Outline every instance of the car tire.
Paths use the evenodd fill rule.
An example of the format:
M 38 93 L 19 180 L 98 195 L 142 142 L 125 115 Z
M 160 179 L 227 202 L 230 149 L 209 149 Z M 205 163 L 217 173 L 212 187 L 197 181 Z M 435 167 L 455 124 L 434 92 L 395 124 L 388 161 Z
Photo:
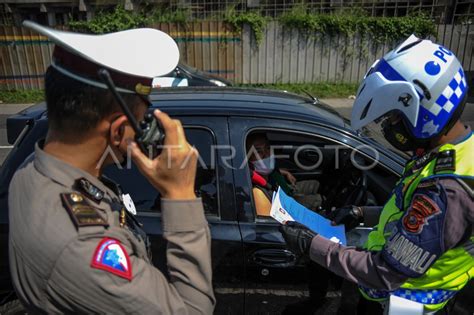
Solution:
M 18 299 L 17 299 L 4 304 L 0 306 L 0 314 L 3 315 L 14 315 L 27 314 L 27 312 Z

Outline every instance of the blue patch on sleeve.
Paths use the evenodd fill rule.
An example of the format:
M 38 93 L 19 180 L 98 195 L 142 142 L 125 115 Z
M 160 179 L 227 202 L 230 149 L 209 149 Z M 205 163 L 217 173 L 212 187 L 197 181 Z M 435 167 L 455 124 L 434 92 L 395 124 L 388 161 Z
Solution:
M 438 185 L 434 185 L 431 189 L 417 189 L 414 194 L 410 205 L 392 231 L 392 235 L 382 250 L 382 256 L 387 263 L 396 270 L 409 277 L 414 278 L 422 276 L 426 271 L 444 252 L 444 233 L 443 229 L 447 205 L 446 194 L 443 188 Z
M 104 270 L 131 281 L 132 277 L 132 270 L 129 256 L 122 244 L 118 241 L 114 239 L 108 238 L 104 238 L 98 245 L 92 258 L 91 267 L 98 269 Z

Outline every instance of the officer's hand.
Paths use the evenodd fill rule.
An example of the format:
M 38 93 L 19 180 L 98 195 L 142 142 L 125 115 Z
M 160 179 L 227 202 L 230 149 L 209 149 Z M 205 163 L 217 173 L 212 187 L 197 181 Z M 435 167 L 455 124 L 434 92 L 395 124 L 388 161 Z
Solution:
M 160 120 L 164 129 L 166 135 L 164 143 L 164 147 L 161 154 L 152 160 L 142 153 L 135 141 L 131 143 L 131 151 L 133 160 L 142 173 L 148 180 L 160 193 L 163 198 L 172 199 L 192 199 L 196 198 L 194 190 L 198 153 L 196 149 L 187 142 L 181 122 L 178 120 L 172 119 L 166 114 L 156 109 L 154 113 L 156 118 Z
M 328 216 L 328 217 L 332 222 L 333 225 L 337 225 L 344 224 L 347 232 L 358 226 L 363 219 L 363 212 L 361 207 L 353 206 L 344 206 L 346 207 L 339 208 L 332 211 Z
M 296 254 L 300 255 L 304 255 L 308 254 L 312 239 L 318 234 L 309 229 L 304 225 L 294 221 L 290 221 L 285 224 L 280 226 L 279 229 L 283 236 L 289 249 Z

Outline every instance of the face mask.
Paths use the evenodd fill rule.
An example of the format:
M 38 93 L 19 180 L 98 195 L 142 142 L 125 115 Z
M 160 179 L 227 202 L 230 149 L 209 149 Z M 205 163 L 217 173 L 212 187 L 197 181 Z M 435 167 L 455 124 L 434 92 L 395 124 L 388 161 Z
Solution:
M 275 159 L 274 155 L 270 155 L 269 157 L 259 160 L 252 162 L 252 166 L 253 165 L 256 172 L 262 175 L 267 175 L 271 173 L 274 170 L 275 166 Z

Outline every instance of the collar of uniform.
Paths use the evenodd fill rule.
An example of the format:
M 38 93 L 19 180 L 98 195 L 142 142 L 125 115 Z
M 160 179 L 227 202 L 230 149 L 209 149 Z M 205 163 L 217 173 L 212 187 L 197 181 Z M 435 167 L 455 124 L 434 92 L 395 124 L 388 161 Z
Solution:
M 110 189 L 106 186 L 97 178 L 88 173 L 65 162 L 56 158 L 53 156 L 47 153 L 42 149 L 44 141 L 38 141 L 35 146 L 35 154 L 34 165 L 37 170 L 45 176 L 50 178 L 54 181 L 68 188 L 72 188 L 74 185 L 76 180 L 82 177 L 88 180 L 99 189 L 112 195 Z
M 429 151 L 422 155 L 423 156 L 418 157 L 415 155 L 408 163 L 412 162 L 411 167 L 410 166 L 406 169 L 407 171 L 411 170 L 411 172 L 414 172 L 418 170 L 425 165 L 435 157 L 436 157 L 440 149 L 444 144 L 442 144 Z M 466 125 L 465 126 L 465 133 L 462 135 L 456 138 L 452 141 L 449 143 L 455 145 L 461 143 L 466 140 L 470 138 L 473 134 L 470 126 Z
M 471 127 L 469 125 L 465 125 L 465 134 L 455 139 L 452 144 L 459 144 L 465 141 L 471 137 L 473 133 L 472 132 Z
M 466 140 L 471 136 L 472 136 L 472 131 L 470 126 L 469 125 L 465 125 L 465 130 L 464 134 L 461 135 L 450 142 L 448 143 L 455 145 L 460 144 L 460 143 L 465 141 Z M 429 152 L 428 153 L 434 152 L 438 152 L 441 147 L 446 144 L 441 144 Z

